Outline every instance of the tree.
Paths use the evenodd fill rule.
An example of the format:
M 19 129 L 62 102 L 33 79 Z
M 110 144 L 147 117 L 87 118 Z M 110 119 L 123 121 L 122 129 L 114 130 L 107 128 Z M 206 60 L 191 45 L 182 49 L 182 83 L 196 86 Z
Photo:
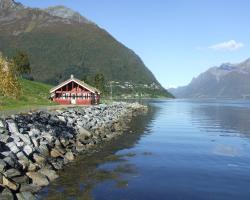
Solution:
M 29 59 L 28 54 L 22 51 L 18 51 L 16 55 L 13 57 L 13 61 L 15 69 L 15 70 L 19 76 L 28 75 L 31 73 L 30 63 Z
M 3 96 L 17 98 L 20 96 L 21 92 L 21 86 L 18 81 L 16 74 L 14 65 L 13 61 L 9 61 L 0 54 L 0 94 Z
M 103 74 L 99 73 L 95 75 L 94 79 L 93 83 L 94 81 L 94 85 L 97 89 L 102 90 L 100 91 L 104 93 L 106 92 L 105 87 L 105 78 Z

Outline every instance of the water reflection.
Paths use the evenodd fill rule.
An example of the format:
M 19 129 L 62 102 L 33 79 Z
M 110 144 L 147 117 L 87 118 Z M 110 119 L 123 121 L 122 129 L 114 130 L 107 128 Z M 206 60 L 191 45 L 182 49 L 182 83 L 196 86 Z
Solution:
M 225 101 L 223 102 L 218 102 L 214 103 L 212 102 L 204 104 L 198 104 L 192 107 L 192 123 L 202 129 L 204 129 L 208 132 L 220 132 L 220 136 L 238 136 L 238 134 L 242 134 L 242 136 L 246 137 L 250 137 L 250 101 L 245 101 L 242 107 L 242 101 L 234 101 L 233 105 L 230 101 Z
M 129 161 L 137 154 L 132 152 L 115 154 L 120 150 L 129 149 L 135 146 L 142 136 L 146 134 L 150 129 L 150 122 L 154 120 L 157 108 L 151 108 L 150 113 L 137 119 L 136 118 L 131 122 L 130 131 L 133 134 L 126 134 L 116 139 L 109 143 L 100 146 L 95 150 L 87 155 L 83 155 L 78 158 L 78 160 L 66 167 L 60 174 L 60 178 L 44 189 L 38 194 L 38 199 L 42 199 L 55 200 L 59 199 L 90 200 L 94 199 L 94 190 L 101 184 L 110 189 L 124 189 L 128 187 L 129 182 L 127 178 L 130 177 L 134 177 L 138 176 L 138 172 L 136 166 Z M 150 155 L 150 152 L 145 152 L 145 155 Z

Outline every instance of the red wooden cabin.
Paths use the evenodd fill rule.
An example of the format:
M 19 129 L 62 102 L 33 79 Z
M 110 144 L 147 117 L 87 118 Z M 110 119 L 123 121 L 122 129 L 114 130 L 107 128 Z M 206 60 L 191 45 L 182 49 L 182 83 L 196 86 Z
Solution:
M 67 105 L 71 104 L 82 105 L 87 105 L 98 104 L 100 100 L 100 94 L 101 94 L 99 90 L 77 79 L 72 75 L 71 74 L 71 78 L 55 87 L 50 90 L 50 95 L 52 100 L 60 104 Z

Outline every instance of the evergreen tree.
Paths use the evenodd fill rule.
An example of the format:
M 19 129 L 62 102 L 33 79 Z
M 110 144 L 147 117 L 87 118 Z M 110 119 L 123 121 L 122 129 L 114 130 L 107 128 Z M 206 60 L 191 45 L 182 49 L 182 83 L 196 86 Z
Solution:
M 107 92 L 106 91 L 105 86 L 105 78 L 103 74 L 99 73 L 95 75 L 94 79 L 93 83 L 94 81 L 94 86 L 98 89 L 103 93 Z
M 22 51 L 18 51 L 16 55 L 13 57 L 13 61 L 15 69 L 15 70 L 19 76 L 28 75 L 31 73 L 30 63 L 29 59 L 28 54 Z

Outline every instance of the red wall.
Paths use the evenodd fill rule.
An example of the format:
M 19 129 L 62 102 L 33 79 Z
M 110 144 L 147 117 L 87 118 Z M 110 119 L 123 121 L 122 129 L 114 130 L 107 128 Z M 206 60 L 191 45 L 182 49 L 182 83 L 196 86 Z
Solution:
M 91 104 L 91 99 L 77 99 L 76 102 L 76 104 L 81 105 L 91 105 L 92 103 Z
M 71 104 L 71 100 L 69 99 L 61 99 L 55 98 L 57 99 L 52 100 L 58 103 L 59 104 L 67 105 Z
M 75 83 L 70 82 L 68 85 L 65 85 L 57 90 L 56 92 L 55 90 L 55 96 L 53 100 L 53 101 L 59 103 L 57 104 L 67 105 L 71 104 L 71 98 L 73 97 L 67 97 L 66 99 L 60 96 L 63 94 L 61 93 L 65 94 L 66 92 L 69 93 L 74 94 L 77 96 L 81 96 L 83 92 L 89 95 L 92 93 L 85 88 Z M 97 99 L 95 100 L 90 97 L 89 97 L 85 99 L 79 98 L 76 97 L 76 105 L 89 105 L 99 103 L 99 98 L 101 97 L 97 97 Z M 76 94 L 78 93 L 79 95 Z

